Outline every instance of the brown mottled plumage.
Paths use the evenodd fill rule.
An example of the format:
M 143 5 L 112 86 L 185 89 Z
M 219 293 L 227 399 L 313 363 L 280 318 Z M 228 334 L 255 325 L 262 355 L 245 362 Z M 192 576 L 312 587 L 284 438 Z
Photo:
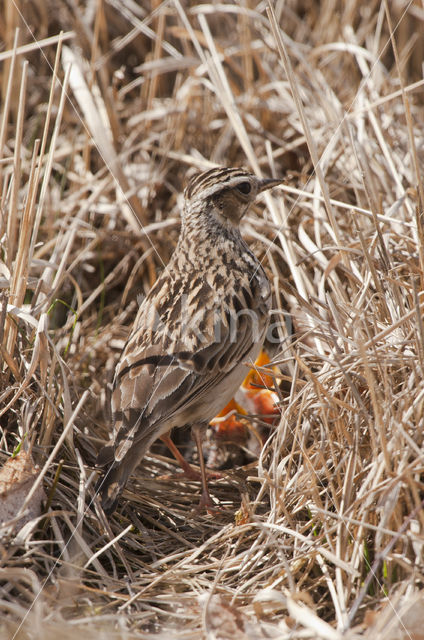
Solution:
M 113 512 L 120 494 L 132 472 L 155 440 L 175 427 L 190 425 L 197 428 L 208 423 L 232 397 L 246 374 L 245 361 L 253 363 L 260 349 L 267 329 L 271 295 L 270 284 L 260 264 L 241 237 L 238 224 L 257 194 L 278 184 L 281 180 L 262 180 L 242 169 L 214 168 L 192 178 L 183 194 L 185 198 L 179 242 L 167 267 L 158 279 L 141 305 L 132 330 L 116 368 L 113 386 L 112 411 L 114 426 L 114 442 L 100 451 L 97 463 L 107 469 L 98 486 L 104 511 Z M 199 450 L 202 474 L 204 503 L 209 501 L 203 459 Z M 195 430 L 196 442 L 199 443 L 199 431 Z

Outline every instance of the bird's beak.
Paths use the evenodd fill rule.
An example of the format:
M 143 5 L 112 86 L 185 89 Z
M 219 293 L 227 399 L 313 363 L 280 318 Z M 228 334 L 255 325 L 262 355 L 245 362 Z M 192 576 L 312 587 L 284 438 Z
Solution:
M 266 190 L 270 189 L 283 183 L 283 179 L 260 179 L 259 182 L 258 193 L 260 193 Z

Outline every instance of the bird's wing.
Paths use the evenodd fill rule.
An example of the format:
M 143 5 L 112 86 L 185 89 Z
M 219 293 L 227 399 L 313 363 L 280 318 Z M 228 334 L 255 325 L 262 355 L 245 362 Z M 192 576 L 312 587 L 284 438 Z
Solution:
M 211 390 L 227 376 L 248 356 L 254 344 L 254 328 L 249 316 L 241 315 L 235 325 L 228 313 L 223 315 L 214 325 L 212 332 L 206 331 L 202 334 L 203 340 L 197 336 L 197 347 L 187 348 L 187 336 L 177 335 L 183 331 L 188 332 L 187 326 L 175 327 L 169 344 L 162 338 L 158 340 L 161 330 L 151 332 L 151 327 L 142 333 L 148 323 L 142 322 L 129 340 L 116 370 L 112 400 L 112 409 L 115 427 L 115 460 L 120 461 L 132 446 L 142 442 L 152 441 L 158 425 L 165 422 L 170 423 L 174 414 L 178 425 L 178 415 L 189 410 L 192 405 L 200 403 L 208 404 L 207 397 Z M 189 336 L 188 343 L 192 344 L 193 336 Z M 238 387 L 242 380 L 234 382 Z

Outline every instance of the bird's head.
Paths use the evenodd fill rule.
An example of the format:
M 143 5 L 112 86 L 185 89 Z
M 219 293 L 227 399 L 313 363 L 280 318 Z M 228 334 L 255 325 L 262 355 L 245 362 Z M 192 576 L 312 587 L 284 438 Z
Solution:
M 237 227 L 241 219 L 246 213 L 258 194 L 281 183 L 281 179 L 261 179 L 241 168 L 226 168 L 218 167 L 199 174 L 191 178 L 184 192 L 185 204 L 185 218 L 202 215 L 212 216 L 222 224 Z

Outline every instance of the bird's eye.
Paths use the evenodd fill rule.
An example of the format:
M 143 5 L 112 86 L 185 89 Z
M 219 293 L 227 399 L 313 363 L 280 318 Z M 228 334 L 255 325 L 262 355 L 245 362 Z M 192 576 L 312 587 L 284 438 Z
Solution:
M 251 192 L 251 184 L 248 182 L 247 181 L 240 183 L 237 187 L 237 188 L 242 194 L 247 195 Z

